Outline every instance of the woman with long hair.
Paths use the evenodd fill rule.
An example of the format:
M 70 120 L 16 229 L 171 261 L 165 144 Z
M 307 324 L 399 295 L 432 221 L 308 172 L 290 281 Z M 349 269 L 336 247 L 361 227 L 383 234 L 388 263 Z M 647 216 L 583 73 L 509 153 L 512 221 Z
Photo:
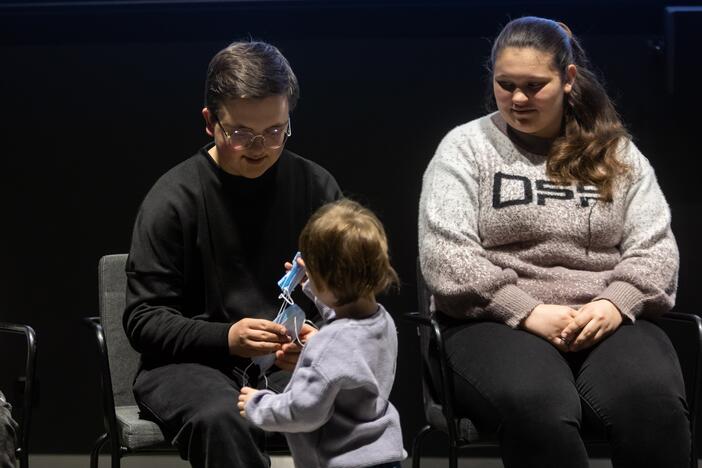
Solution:
M 434 300 L 438 319 L 446 331 L 446 345 L 459 412 L 472 420 L 479 429 L 497 433 L 506 467 L 587 467 L 588 459 L 582 437 L 583 427 L 598 430 L 609 439 L 614 467 L 686 467 L 690 464 L 691 436 L 683 381 L 675 351 L 665 333 L 649 320 L 673 308 L 677 284 L 679 253 L 670 226 L 670 211 L 648 160 L 637 150 L 575 36 L 566 25 L 545 18 L 525 17 L 508 22 L 495 41 L 488 64 L 497 111 L 451 130 L 441 142 L 424 175 L 419 217 L 419 246 L 421 269 Z

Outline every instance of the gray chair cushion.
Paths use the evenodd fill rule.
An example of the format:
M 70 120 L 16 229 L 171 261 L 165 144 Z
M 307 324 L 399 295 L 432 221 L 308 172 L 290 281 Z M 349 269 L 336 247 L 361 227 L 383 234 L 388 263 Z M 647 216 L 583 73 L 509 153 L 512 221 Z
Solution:
M 139 414 L 138 406 L 122 406 L 116 408 L 116 416 L 119 427 L 122 444 L 129 450 L 134 450 L 142 448 L 156 448 L 155 446 L 161 445 L 165 448 L 170 446 L 165 440 L 163 435 L 158 425 L 153 422 L 144 419 L 140 419 Z

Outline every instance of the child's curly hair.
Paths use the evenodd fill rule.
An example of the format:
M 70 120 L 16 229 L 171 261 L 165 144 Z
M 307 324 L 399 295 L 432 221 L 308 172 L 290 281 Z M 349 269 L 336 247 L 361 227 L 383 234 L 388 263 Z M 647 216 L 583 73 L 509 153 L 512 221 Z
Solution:
M 326 288 L 333 293 L 337 300 L 336 306 L 341 306 L 384 291 L 391 286 L 399 284 L 399 279 L 389 260 L 388 244 L 384 228 L 376 216 L 358 203 L 348 199 L 344 199 L 323 205 L 313 214 L 300 234 L 299 245 L 309 276 L 313 278 L 316 286 Z

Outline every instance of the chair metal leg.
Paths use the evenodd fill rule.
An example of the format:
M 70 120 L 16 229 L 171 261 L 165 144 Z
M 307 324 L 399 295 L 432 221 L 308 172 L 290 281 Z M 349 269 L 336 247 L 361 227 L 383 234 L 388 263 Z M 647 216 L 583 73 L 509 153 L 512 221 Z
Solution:
M 699 466 L 698 461 L 695 444 L 694 435 L 693 436 L 692 440 L 691 457 L 691 462 L 690 464 L 691 468 L 696 468 Z
M 454 442 L 450 440 L 449 453 L 449 468 L 457 468 L 458 466 L 458 449 Z
M 423 440 L 426 435 L 434 430 L 430 425 L 425 425 L 415 437 L 413 441 L 412 452 L 412 468 L 420 468 L 421 456 L 421 447 Z
M 121 464 L 121 458 L 123 454 L 122 448 L 118 441 L 116 437 L 111 441 L 111 468 L 120 468 Z
M 93 448 L 91 452 L 90 461 L 90 468 L 98 468 L 99 456 L 102 447 L 108 438 L 108 434 L 105 433 L 98 437 L 98 438 L 95 442 Z
M 698 463 L 698 459 L 696 443 L 696 437 L 697 437 L 694 430 L 690 432 L 692 433 L 691 443 L 692 447 L 691 448 L 691 468 L 696 468 L 699 466 Z
M 28 468 L 29 466 L 28 455 L 25 450 L 18 449 L 16 452 L 16 457 L 19 462 L 19 464 L 20 468 Z

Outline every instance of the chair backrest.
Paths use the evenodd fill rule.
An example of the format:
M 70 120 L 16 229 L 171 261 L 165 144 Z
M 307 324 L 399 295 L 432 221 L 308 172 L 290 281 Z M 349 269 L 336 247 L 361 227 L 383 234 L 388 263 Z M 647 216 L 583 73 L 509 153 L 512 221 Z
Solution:
M 123 328 L 122 319 L 125 307 L 126 283 L 126 275 L 125 270 L 127 254 L 105 255 L 99 260 L 98 277 L 99 299 L 99 312 L 107 349 L 111 383 L 115 406 L 128 406 L 136 404 L 132 392 L 132 386 L 139 362 L 139 354 L 131 346 Z

